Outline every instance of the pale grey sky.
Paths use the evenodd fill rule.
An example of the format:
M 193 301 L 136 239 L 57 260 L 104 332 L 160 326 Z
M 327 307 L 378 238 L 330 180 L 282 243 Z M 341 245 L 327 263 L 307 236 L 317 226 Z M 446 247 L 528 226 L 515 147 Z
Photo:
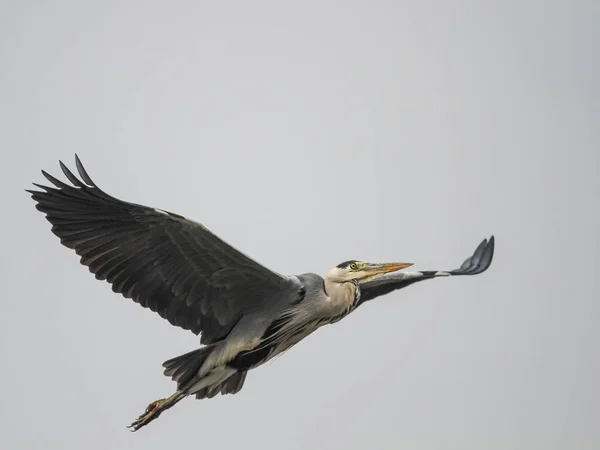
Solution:
M 3 221 L 0 320 L 1 385 L 0 438 L 5 449 L 145 449 L 185 448 L 296 449 L 585 449 L 600 448 L 600 354 L 600 302 L 595 281 L 599 265 L 600 171 L 600 5 L 594 1 L 306 1 L 298 2 L 114 1 L 12 1 L 0 4 L 0 132 Z M 102 188 L 119 198 L 171 210 L 202 222 L 233 245 L 277 271 L 291 274 L 312 271 L 322 274 L 345 259 L 408 260 L 423 269 L 450 269 L 461 262 L 482 238 L 497 235 L 496 258 L 490 270 L 481 276 L 438 280 L 414 286 L 374 301 L 334 326 L 323 328 L 276 361 L 251 372 L 240 394 L 203 401 L 188 399 L 136 434 L 124 428 L 151 401 L 170 393 L 175 385 L 162 374 L 161 362 L 198 346 L 198 338 L 113 293 L 78 264 L 78 257 L 62 246 L 23 189 L 41 180 L 40 168 L 58 174 L 58 158 L 72 165 L 75 151 Z

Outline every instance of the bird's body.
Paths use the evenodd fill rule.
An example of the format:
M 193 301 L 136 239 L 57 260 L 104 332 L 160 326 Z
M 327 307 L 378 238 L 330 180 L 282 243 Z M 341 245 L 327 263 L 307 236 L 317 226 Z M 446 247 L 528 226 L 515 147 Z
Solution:
M 448 271 L 400 272 L 412 264 L 402 263 L 375 264 L 352 260 L 339 264 L 324 277 L 311 273 L 294 276 L 284 276 L 268 269 L 227 244 L 200 224 L 173 213 L 116 199 L 97 188 L 76 156 L 76 164 L 81 180 L 60 163 L 69 185 L 44 172 L 44 176 L 56 187 L 38 186 L 42 191 L 30 191 L 37 207 L 53 225 L 52 230 L 65 246 L 75 250 L 84 265 L 99 279 L 109 281 L 114 291 L 157 313 L 174 325 L 201 335 L 202 347 L 164 362 L 165 374 L 177 382 L 177 390 L 172 396 L 152 403 L 131 426 L 136 431 L 185 397 L 210 398 L 218 394 L 235 394 L 242 388 L 248 372 L 287 350 L 322 326 L 339 321 L 366 301 L 423 280 L 444 276 L 477 274 L 487 270 L 493 257 L 494 239 L 484 240 L 459 269 Z

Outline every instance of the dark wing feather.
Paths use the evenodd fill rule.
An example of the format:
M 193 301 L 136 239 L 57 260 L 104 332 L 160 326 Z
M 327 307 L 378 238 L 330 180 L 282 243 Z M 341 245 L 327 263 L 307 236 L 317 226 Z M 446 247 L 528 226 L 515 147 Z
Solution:
M 361 293 L 360 303 L 359 304 L 372 299 L 406 287 L 414 283 L 433 278 L 435 278 L 440 271 L 421 271 L 422 276 L 414 278 L 402 279 L 402 272 L 397 272 L 397 274 L 392 274 L 387 278 L 364 283 L 360 285 Z M 494 255 L 495 237 L 491 236 L 489 240 L 485 239 L 481 242 L 472 255 L 464 261 L 460 268 L 445 272 L 453 276 L 466 275 L 475 275 L 485 272 L 491 264 Z
M 60 166 L 71 186 L 42 171 L 43 175 L 56 187 L 50 187 L 34 184 L 42 191 L 30 191 L 39 211 L 45 213 L 54 233 L 66 247 L 73 249 L 97 279 L 109 281 L 114 291 L 157 313 L 172 324 L 197 334 L 202 333 L 202 343 L 209 343 L 224 338 L 243 315 L 257 313 L 275 307 L 274 300 L 284 297 L 296 300 L 300 286 L 294 280 L 271 271 L 229 245 L 200 224 L 173 213 L 119 200 L 105 193 L 93 182 L 76 155 L 76 164 L 81 181 L 61 161 Z

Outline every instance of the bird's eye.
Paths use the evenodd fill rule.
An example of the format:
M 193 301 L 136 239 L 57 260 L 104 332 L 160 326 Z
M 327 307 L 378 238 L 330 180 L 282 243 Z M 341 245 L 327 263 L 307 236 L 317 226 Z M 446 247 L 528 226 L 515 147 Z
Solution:
M 356 263 L 352 263 L 351 265 L 350 263 L 350 267 L 352 270 L 356 270 L 358 269 L 358 265 Z

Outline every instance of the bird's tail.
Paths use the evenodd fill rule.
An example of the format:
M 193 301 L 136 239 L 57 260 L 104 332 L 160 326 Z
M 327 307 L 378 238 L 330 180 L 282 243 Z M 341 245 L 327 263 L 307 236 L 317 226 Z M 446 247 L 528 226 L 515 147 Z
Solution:
M 241 372 L 237 372 L 224 380 L 224 381 L 207 386 L 195 392 L 196 399 L 214 398 L 219 393 L 223 395 L 228 394 L 235 394 L 239 392 L 243 386 L 246 378 L 247 372 L 243 371 Z
M 177 381 L 178 390 L 182 389 L 198 372 L 208 356 L 213 349 L 214 345 L 208 345 L 168 360 L 163 363 L 164 370 L 164 374 L 171 377 L 173 381 Z

